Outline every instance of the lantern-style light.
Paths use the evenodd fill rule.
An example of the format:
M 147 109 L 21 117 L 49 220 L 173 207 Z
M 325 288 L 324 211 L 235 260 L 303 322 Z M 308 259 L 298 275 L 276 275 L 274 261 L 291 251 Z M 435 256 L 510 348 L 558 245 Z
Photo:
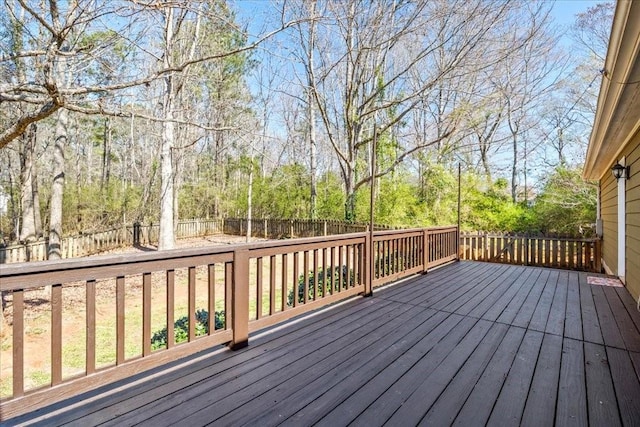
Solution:
M 622 178 L 627 179 L 629 179 L 630 175 L 630 167 L 628 166 L 623 166 L 619 163 L 616 163 L 612 168 L 611 170 L 614 177 L 618 180 Z

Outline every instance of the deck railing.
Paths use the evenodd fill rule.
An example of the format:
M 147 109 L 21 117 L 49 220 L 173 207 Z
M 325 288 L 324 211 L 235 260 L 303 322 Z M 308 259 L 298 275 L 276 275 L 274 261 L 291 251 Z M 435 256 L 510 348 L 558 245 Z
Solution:
M 482 233 L 462 232 L 460 236 L 460 258 L 466 260 L 474 260 L 490 262 L 559 268 L 601 273 L 601 239 L 561 238 L 512 234 Z
M 3 417 L 12 416 L 102 385 L 222 343 L 237 348 L 247 344 L 249 333 L 354 295 L 371 293 L 374 287 L 457 259 L 457 227 L 375 232 L 372 243 L 368 232 L 217 247 L 210 247 L 8 265 L 0 268 L 0 288 L 7 304 L 5 314 L 9 320 L 3 349 L 13 357 L 3 357 L 3 372 L 12 372 L 1 381 L 7 388 L 0 410 Z M 30 360 L 36 355 L 47 369 L 33 365 Z M 176 333 L 181 326 L 185 328 L 182 335 Z

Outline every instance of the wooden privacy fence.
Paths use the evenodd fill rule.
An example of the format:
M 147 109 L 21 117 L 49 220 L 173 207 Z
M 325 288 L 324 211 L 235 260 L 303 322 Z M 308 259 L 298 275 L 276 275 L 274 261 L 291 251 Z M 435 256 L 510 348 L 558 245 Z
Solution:
M 146 245 L 158 244 L 159 225 L 135 223 L 124 227 L 63 238 L 61 246 L 62 258 L 75 258 L 103 252 L 125 246 Z M 323 236 L 368 231 L 368 225 L 350 223 L 334 220 L 253 219 L 251 223 L 251 236 L 274 239 Z M 175 235 L 176 239 L 199 237 L 222 234 L 245 236 L 247 232 L 248 219 L 228 218 L 226 219 L 195 219 L 181 220 L 176 224 Z M 7 246 L 0 245 L 0 264 L 9 263 L 47 260 L 48 243 L 44 240 L 37 242 Z M 390 229 L 390 227 L 375 225 L 376 230 Z
M 476 232 L 477 233 L 461 232 L 460 237 L 460 259 L 557 268 L 577 270 L 592 272 L 601 272 L 601 239 L 594 239 L 563 238 L 522 235 L 497 234 Z
M 129 226 L 62 238 L 61 247 L 62 258 L 75 258 L 103 252 L 125 246 L 157 244 L 159 225 L 135 223 Z M 45 240 L 26 244 L 6 246 L 0 245 L 0 264 L 33 261 L 42 261 L 47 259 L 48 242 Z M 176 226 L 175 234 L 177 239 L 205 236 L 222 233 L 223 219 L 190 219 L 179 221 Z
M 452 227 L 376 232 L 371 241 L 370 232 L 214 247 L 206 247 L 134 254 L 125 256 L 111 255 L 80 259 L 6 265 L 0 271 L 0 289 L 7 303 L 5 314 L 11 321 L 4 341 L 10 343 L 12 358 L 3 361 L 2 382 L 6 387 L 4 400 L 0 401 L 0 414 L 10 417 L 100 386 L 214 346 L 227 343 L 234 349 L 247 345 L 249 333 L 312 310 L 358 294 L 370 295 L 373 287 L 450 262 L 457 257 L 457 228 Z M 49 332 L 39 338 L 38 354 L 48 354 L 48 360 L 36 366 L 29 362 L 34 350 L 27 336 L 35 331 Z M 182 335 L 177 333 L 180 327 L 187 328 Z
M 332 220 L 290 219 L 251 219 L 251 236 L 263 238 L 276 239 L 302 237 L 311 237 L 360 232 L 367 231 L 369 227 L 368 224 L 350 223 L 344 221 Z M 226 218 L 224 221 L 224 234 L 233 235 L 239 235 L 243 236 L 247 234 L 248 224 L 248 220 L 244 218 Z M 374 230 L 386 230 L 391 229 L 391 227 L 380 225 L 375 225 Z

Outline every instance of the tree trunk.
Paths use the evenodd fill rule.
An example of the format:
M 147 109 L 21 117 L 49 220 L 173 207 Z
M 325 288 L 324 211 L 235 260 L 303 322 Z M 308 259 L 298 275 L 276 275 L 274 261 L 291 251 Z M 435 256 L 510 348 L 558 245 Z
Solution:
M 316 137 L 315 114 L 315 109 L 313 105 L 313 95 L 309 92 L 308 103 L 310 151 L 310 175 L 311 173 L 310 182 L 310 215 L 311 219 L 316 219 L 317 215 L 317 144 Z
M 44 235 L 42 223 L 42 219 L 40 207 L 39 190 L 37 175 L 37 168 L 34 168 L 33 173 L 33 199 L 34 219 L 36 235 L 37 239 L 41 239 Z
M 64 151 L 67 144 L 68 136 L 68 112 L 65 108 L 58 110 L 58 115 L 55 136 L 55 143 L 53 153 L 53 160 L 54 164 L 53 171 L 53 180 L 51 192 L 49 232 L 48 259 L 60 259 L 62 255 L 61 246 L 63 197 L 65 176 L 65 164 Z
M 251 230 L 252 222 L 252 202 L 253 180 L 253 153 L 250 157 L 249 173 L 248 182 L 248 188 L 247 201 L 248 205 L 247 216 L 247 222 L 246 241 L 249 242 L 251 238 L 252 228 Z
M 20 151 L 21 177 L 21 224 L 19 240 L 26 243 L 37 240 L 37 236 L 35 210 L 34 196 L 35 170 L 36 168 L 34 150 L 35 150 L 36 126 L 32 124 L 28 128 L 26 132 L 21 136 Z
M 101 182 L 101 189 L 104 195 L 104 190 L 108 188 L 110 178 L 111 160 L 111 136 L 112 138 L 111 122 L 109 118 L 107 117 L 104 122 L 103 147 L 102 167 Z
M 517 171 L 518 159 L 518 143 L 517 138 L 514 134 L 513 139 L 513 160 L 512 169 L 511 190 L 511 194 L 513 203 L 517 203 L 517 181 L 518 175 Z
M 16 205 L 16 188 L 14 174 L 14 169 L 12 166 L 12 158 L 11 153 L 7 150 L 5 150 L 7 161 L 8 182 L 9 186 L 8 214 L 11 221 L 11 228 L 9 234 L 9 240 L 12 241 L 19 238 L 19 228 L 20 220 L 19 209 Z
M 312 19 L 309 23 L 309 39 L 307 51 L 308 68 L 307 73 L 308 82 L 307 95 L 307 106 L 308 110 L 307 114 L 309 123 L 310 161 L 310 187 L 310 219 L 316 219 L 317 215 L 317 156 L 316 126 L 315 119 L 316 115 L 315 106 L 315 100 L 313 91 L 315 84 L 313 76 L 315 67 L 314 60 L 315 38 L 315 29 L 316 5 L 315 1 L 310 1 L 310 11 L 309 15 Z
M 160 176 L 161 182 L 159 235 L 158 250 L 172 249 L 175 245 L 174 226 L 174 182 L 173 175 L 172 148 L 175 132 L 175 123 L 170 120 L 173 118 L 171 88 L 173 79 L 169 76 L 165 78 L 165 99 L 164 106 L 166 120 L 163 124 L 163 129 L 160 159 Z
M 172 249 L 175 245 L 174 224 L 174 176 L 172 156 L 172 150 L 175 137 L 174 106 L 174 73 L 169 73 L 163 78 L 164 88 L 163 113 L 164 117 L 160 157 L 160 180 L 161 184 L 160 205 L 160 216 L 158 250 Z M 172 56 L 174 29 L 174 9 L 168 6 L 165 10 L 165 39 L 164 66 L 170 69 Z
M 346 184 L 345 217 L 345 221 L 350 222 L 355 222 L 356 218 L 355 205 L 355 178 L 352 169 L 347 171 L 345 183 Z

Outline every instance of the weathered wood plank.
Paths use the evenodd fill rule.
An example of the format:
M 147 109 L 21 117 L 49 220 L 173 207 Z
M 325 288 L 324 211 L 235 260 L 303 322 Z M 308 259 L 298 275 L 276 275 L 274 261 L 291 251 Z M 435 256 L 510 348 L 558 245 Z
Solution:
M 296 402 L 293 406 L 286 402 L 282 402 L 272 413 L 277 413 L 280 420 L 284 419 L 287 412 L 293 415 L 285 420 L 283 425 L 311 425 L 317 422 L 336 406 L 348 398 L 367 384 L 370 379 L 375 377 L 393 364 L 397 358 L 402 356 L 414 346 L 421 346 L 421 341 L 428 340 L 429 335 L 436 329 L 442 327 L 439 325 L 451 315 L 446 313 L 427 310 L 425 314 L 433 314 L 404 336 L 399 336 L 397 340 L 390 345 L 385 345 L 383 351 L 371 360 L 349 373 L 349 381 L 344 381 L 344 376 L 339 374 L 331 377 L 336 383 L 329 389 L 319 389 L 319 384 L 315 383 L 305 386 L 302 393 L 298 392 L 291 398 Z
M 568 272 L 563 271 L 559 273 L 554 296 L 544 332 L 562 336 L 564 333 L 564 329 L 566 306 L 568 282 Z
M 587 404 L 585 384 L 584 355 L 582 342 L 564 337 L 562 353 L 562 357 L 556 414 L 555 425 L 562 426 L 582 426 L 587 425 L 588 418 L 587 413 Z
M 454 425 L 458 426 L 485 425 L 492 411 L 493 405 L 497 398 L 515 358 L 525 334 L 525 330 L 515 327 L 510 327 L 501 343 L 488 365 L 459 412 L 455 418 Z M 491 405 L 486 404 L 491 401 Z
M 558 271 L 551 270 L 548 277 L 544 290 L 533 313 L 530 321 L 528 325 L 528 328 L 538 331 L 544 332 L 546 328 L 546 324 L 548 320 L 556 289 L 556 285 L 558 280 L 559 275 Z
M 506 290 L 502 292 L 498 291 L 499 297 L 481 316 L 484 320 L 495 321 L 497 319 L 520 291 L 527 281 L 533 270 L 522 268 L 517 268 L 515 272 L 519 275 L 515 279 L 511 280 L 509 285 Z
M 419 425 L 451 425 L 453 422 L 458 412 L 471 392 L 474 386 L 478 381 L 502 341 L 505 337 L 509 327 L 503 324 L 494 324 L 491 330 L 482 342 L 451 381 L 429 410 L 421 421 Z
M 609 304 L 618 329 L 625 345 L 625 348 L 631 351 L 640 352 L 640 332 L 637 328 L 615 289 L 611 287 L 603 287 L 603 291 Z
M 605 345 L 625 349 L 625 344 L 606 297 L 602 286 L 591 285 L 591 289 L 603 338 Z
M 260 415 L 273 406 L 275 399 L 286 398 L 289 393 L 321 376 L 335 364 L 334 358 L 347 365 L 355 359 L 363 358 L 371 348 L 373 342 L 384 339 L 392 331 L 403 323 L 408 322 L 414 315 L 408 312 L 408 307 L 395 306 L 393 315 L 383 324 L 361 326 L 360 330 L 367 331 L 364 337 L 354 342 L 350 336 L 344 336 L 313 351 L 301 358 L 296 355 L 290 355 L 270 364 L 267 369 L 255 370 L 247 373 L 240 379 L 233 378 L 207 392 L 196 395 L 182 405 L 187 415 L 180 418 L 153 413 L 146 422 L 153 423 L 157 422 L 182 423 L 186 425 L 201 425 L 215 421 L 218 425 L 241 425 Z M 215 404 L 215 413 L 206 409 Z M 292 387 L 287 386 L 291 383 Z
M 607 347 L 606 350 L 614 386 L 616 393 L 618 406 L 623 425 L 629 426 L 638 424 L 640 409 L 640 379 L 633 367 L 629 352 L 617 348 Z
M 580 302 L 582 321 L 583 338 L 586 341 L 598 344 L 604 344 L 600 327 L 600 325 L 591 290 L 591 286 L 587 282 L 587 275 L 584 273 L 580 273 L 579 276 Z
M 444 359 L 448 357 L 455 348 L 476 324 L 477 320 L 465 316 L 460 322 L 451 332 L 430 351 L 415 363 L 417 364 L 412 367 L 423 374 L 421 376 L 404 374 L 388 388 L 383 393 L 354 420 L 354 425 L 373 425 L 389 418 L 420 384 L 423 377 L 431 374 Z
M 597 344 L 584 342 L 585 370 L 589 421 L 591 425 L 605 425 L 614 427 L 621 425 L 620 416 L 608 361 L 606 351 L 604 346 Z
M 415 390 L 402 403 L 387 421 L 392 425 L 404 424 L 409 425 L 415 425 L 423 418 L 427 411 L 436 400 L 449 383 L 454 375 L 458 372 L 470 356 L 480 344 L 490 330 L 493 323 L 480 319 L 469 332 L 454 348 L 450 355 L 446 358 L 428 375 L 420 377 Z M 498 335 L 494 333 L 487 340 L 491 345 Z M 415 373 L 410 371 L 402 378 L 416 377 Z M 401 379 L 397 384 L 404 389 Z
M 221 416 L 252 400 L 259 389 L 265 391 L 274 387 L 288 378 L 307 369 L 327 357 L 327 361 L 340 348 L 348 348 L 347 343 L 354 340 L 349 334 L 357 330 L 368 334 L 380 326 L 373 320 L 381 316 L 388 319 L 388 312 L 408 309 L 389 302 L 377 311 L 370 311 L 367 315 L 329 331 L 320 337 L 316 336 L 301 339 L 289 346 L 271 353 L 269 358 L 263 357 L 248 361 L 237 366 L 230 359 L 231 369 L 220 372 L 216 366 L 210 371 L 199 371 L 188 377 L 181 378 L 162 388 L 152 389 L 147 396 L 137 398 L 149 401 L 143 406 L 138 406 L 142 403 L 138 401 L 136 411 L 120 419 L 114 419 L 111 424 L 116 425 L 123 423 L 136 423 L 149 420 L 165 423 L 186 422 L 184 414 L 193 414 L 215 403 L 217 412 Z M 165 411 L 174 407 L 177 403 L 172 393 L 177 390 L 183 390 L 180 394 L 180 411 L 171 411 L 171 415 L 158 416 Z M 259 387 L 255 389 L 250 386 Z
M 580 301 L 580 288 L 578 274 L 573 272 L 568 273 L 567 296 L 566 301 L 566 309 L 564 327 L 564 336 L 579 340 L 583 340 L 582 323 L 582 319 Z
M 459 306 L 452 310 L 450 310 L 462 315 L 469 315 L 475 317 L 480 317 L 500 296 L 502 292 L 507 290 L 511 282 L 518 276 L 519 268 L 512 266 L 508 266 L 501 275 L 495 277 L 479 289 L 476 288 L 469 299 L 461 305 L 455 304 L 451 304 L 451 309 L 457 305 Z
M 405 352 L 418 342 L 420 337 L 438 327 L 439 322 L 448 317 L 445 313 L 428 310 L 420 315 L 421 310 L 416 308 L 407 313 L 410 319 L 398 326 L 397 333 L 375 340 L 356 357 L 350 358 L 339 363 L 328 363 L 332 367 L 320 375 L 314 378 L 313 372 L 292 378 L 280 387 L 280 391 L 272 390 L 259 397 L 267 407 L 261 410 L 259 402 L 253 401 L 238 410 L 239 419 L 233 418 L 232 423 L 267 424 L 278 424 L 286 419 L 285 425 L 309 425 L 314 422 L 331 407 L 353 393 L 361 379 L 365 382 L 375 373 L 383 369 L 389 362 Z M 344 381 L 344 372 L 349 372 L 350 381 Z M 319 367 L 313 366 L 310 371 L 316 371 Z M 283 389 L 288 396 L 283 399 Z M 258 402 L 257 409 L 250 413 L 252 408 L 256 408 Z M 389 340 L 395 340 L 392 344 Z
M 488 423 L 492 425 L 519 425 L 524 409 L 542 341 L 544 334 L 530 330 L 525 333 L 523 341 L 519 349 L 515 359 L 492 411 Z
M 638 330 L 640 330 L 640 312 L 637 308 L 637 302 L 633 300 L 626 288 L 615 288 L 618 295 L 635 325 Z
M 561 359 L 562 349 L 562 337 L 545 333 L 537 363 L 533 374 L 533 378 L 525 406 L 521 424 L 523 426 L 546 426 L 553 425 L 554 419 Z
M 529 324 L 544 291 L 547 286 L 547 282 L 551 271 L 547 269 L 542 269 L 535 284 L 530 292 L 513 320 L 512 320 L 511 324 L 519 327 L 527 328 Z
M 347 424 L 363 412 L 373 402 L 395 383 L 407 371 L 408 367 L 413 366 L 434 348 L 438 342 L 452 335 L 459 335 L 461 317 L 456 315 L 450 315 L 444 320 L 413 347 L 391 362 L 387 368 L 377 374 L 327 414 L 319 421 L 319 425 L 332 426 L 339 424 Z
M 536 290 L 542 270 L 537 268 L 528 268 L 529 274 L 522 285 L 519 291 L 509 303 L 500 315 L 496 320 L 498 322 L 508 324 L 512 324 L 512 323 L 524 304 L 531 294 L 536 292 Z M 543 288 L 540 285 L 540 290 Z

